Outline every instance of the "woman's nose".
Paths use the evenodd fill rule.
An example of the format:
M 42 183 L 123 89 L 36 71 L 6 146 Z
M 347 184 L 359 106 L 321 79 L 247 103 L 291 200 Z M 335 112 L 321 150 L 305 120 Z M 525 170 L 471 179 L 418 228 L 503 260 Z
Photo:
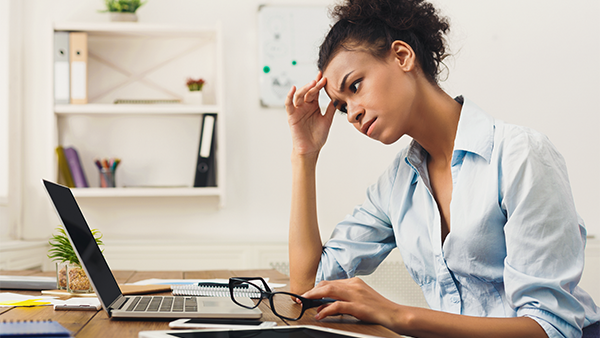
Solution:
M 364 112 L 359 106 L 348 104 L 347 107 L 347 117 L 349 122 L 353 124 L 359 122 L 362 118 L 364 116 Z

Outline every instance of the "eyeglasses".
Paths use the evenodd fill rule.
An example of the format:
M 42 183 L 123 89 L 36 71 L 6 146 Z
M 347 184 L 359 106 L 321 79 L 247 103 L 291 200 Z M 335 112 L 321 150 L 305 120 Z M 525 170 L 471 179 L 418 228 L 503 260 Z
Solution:
M 274 314 L 281 318 L 294 321 L 299 320 L 307 309 L 333 302 L 336 300 L 326 298 L 322 299 L 308 299 L 292 293 L 286 292 L 272 292 L 265 280 L 260 277 L 234 277 L 229 279 L 229 289 L 231 297 L 234 303 L 245 308 L 251 309 L 255 308 L 259 305 L 263 298 L 269 298 L 270 306 Z M 248 298 L 259 299 L 253 306 L 250 306 L 243 300 Z M 298 299 L 300 304 L 293 300 Z M 258 284 L 262 283 L 262 289 Z

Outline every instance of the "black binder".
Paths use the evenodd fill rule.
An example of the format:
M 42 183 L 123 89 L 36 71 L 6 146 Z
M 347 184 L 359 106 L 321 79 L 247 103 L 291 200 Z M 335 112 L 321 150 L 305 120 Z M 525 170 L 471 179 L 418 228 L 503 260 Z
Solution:
M 197 163 L 194 182 L 194 187 L 216 187 L 216 163 L 215 159 L 216 155 L 216 144 L 217 118 L 216 114 L 204 114 L 202 118 L 202 125 L 201 129 Z

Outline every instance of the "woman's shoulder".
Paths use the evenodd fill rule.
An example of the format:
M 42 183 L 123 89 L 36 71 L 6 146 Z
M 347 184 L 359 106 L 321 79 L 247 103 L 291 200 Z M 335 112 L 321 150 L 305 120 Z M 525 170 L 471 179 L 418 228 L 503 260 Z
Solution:
M 547 165 L 554 165 L 557 161 L 564 162 L 563 157 L 548 137 L 544 134 L 532 128 L 524 126 L 507 123 L 500 120 L 496 120 L 495 127 L 495 137 L 494 147 L 496 148 L 494 152 L 499 156 L 503 158 L 509 157 L 513 159 L 523 161 L 534 160 Z
M 508 140 L 531 141 L 534 143 L 544 142 L 544 140 L 548 137 L 535 129 L 526 126 L 509 123 L 502 120 L 496 119 L 495 122 L 496 133 L 496 137 L 504 141 Z

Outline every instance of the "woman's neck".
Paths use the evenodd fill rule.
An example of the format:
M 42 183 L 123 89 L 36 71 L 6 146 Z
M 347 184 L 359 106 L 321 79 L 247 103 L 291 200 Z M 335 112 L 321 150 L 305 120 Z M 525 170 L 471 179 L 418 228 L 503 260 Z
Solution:
M 418 84 L 418 95 L 415 99 L 416 104 L 412 112 L 413 118 L 412 128 L 408 134 L 414 139 L 428 152 L 430 165 L 449 165 L 451 160 L 458 123 L 462 106 L 440 88 L 436 85 L 422 78 L 423 83 Z

